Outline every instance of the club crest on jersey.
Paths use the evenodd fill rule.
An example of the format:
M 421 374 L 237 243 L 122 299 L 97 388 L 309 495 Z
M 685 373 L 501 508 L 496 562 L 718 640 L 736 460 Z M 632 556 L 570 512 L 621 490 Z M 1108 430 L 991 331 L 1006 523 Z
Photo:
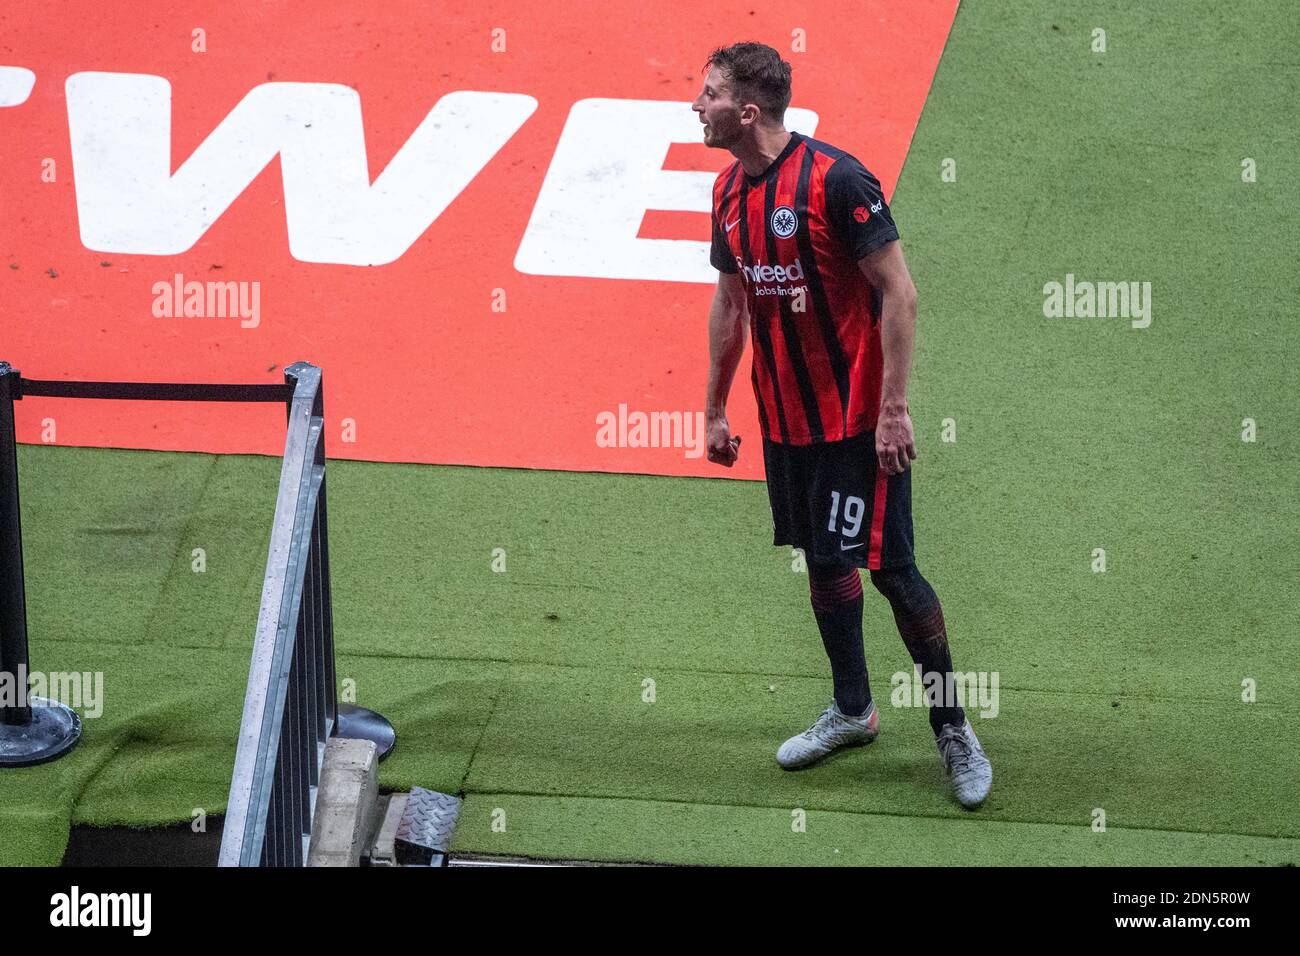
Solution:
M 794 234 L 798 225 L 797 217 L 793 209 L 788 206 L 780 206 L 773 211 L 770 221 L 770 227 L 773 234 L 779 238 L 787 238 Z

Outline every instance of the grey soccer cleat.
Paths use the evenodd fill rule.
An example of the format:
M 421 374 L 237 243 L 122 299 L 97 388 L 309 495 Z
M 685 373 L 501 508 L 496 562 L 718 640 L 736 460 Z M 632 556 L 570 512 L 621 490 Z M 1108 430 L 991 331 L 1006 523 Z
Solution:
M 873 701 L 863 715 L 855 717 L 843 714 L 833 700 L 810 729 L 785 741 L 777 752 L 777 761 L 782 768 L 789 770 L 797 769 L 810 765 L 841 747 L 865 745 L 875 739 L 878 732 L 878 714 Z
M 951 777 L 955 796 L 959 803 L 970 810 L 979 806 L 987 796 L 991 787 L 992 777 L 991 766 L 968 720 L 963 725 L 945 724 L 936 740 L 944 767 Z

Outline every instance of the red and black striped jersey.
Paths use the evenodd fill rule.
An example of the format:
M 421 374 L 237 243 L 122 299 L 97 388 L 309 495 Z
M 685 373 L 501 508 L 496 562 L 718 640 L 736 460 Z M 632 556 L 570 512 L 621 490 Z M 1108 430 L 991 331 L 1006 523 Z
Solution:
M 753 339 L 752 379 L 764 436 L 781 444 L 804 445 L 847 438 L 874 430 L 879 412 L 883 361 L 880 336 L 881 297 L 861 273 L 857 261 L 899 236 L 877 179 L 851 154 L 793 131 L 785 149 L 760 176 L 748 176 L 738 160 L 720 174 L 714 184 L 711 263 L 722 272 L 740 273 L 747 292 Z

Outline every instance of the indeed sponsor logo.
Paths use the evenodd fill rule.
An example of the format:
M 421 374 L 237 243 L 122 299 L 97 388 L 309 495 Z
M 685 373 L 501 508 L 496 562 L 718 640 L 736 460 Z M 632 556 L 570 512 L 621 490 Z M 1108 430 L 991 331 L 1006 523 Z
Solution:
M 796 259 L 793 265 L 785 266 L 777 266 L 757 264 L 753 266 L 740 265 L 746 279 L 752 283 L 765 282 L 782 282 L 803 280 L 805 276 L 800 259 Z

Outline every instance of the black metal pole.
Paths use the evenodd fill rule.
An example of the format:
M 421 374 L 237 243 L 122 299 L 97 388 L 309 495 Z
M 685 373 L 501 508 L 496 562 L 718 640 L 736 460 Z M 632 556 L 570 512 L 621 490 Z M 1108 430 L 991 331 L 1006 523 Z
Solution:
M 19 373 L 7 363 L 0 361 L 0 725 L 25 726 L 31 724 L 31 712 L 27 697 L 28 649 L 17 465 L 17 454 L 13 404 Z M 16 706 L 4 691 L 4 682 L 11 682 L 17 693 Z
M 70 707 L 53 700 L 29 696 L 29 665 L 14 410 L 14 401 L 22 397 L 20 373 L 5 362 L 0 362 L 0 767 L 25 767 L 53 760 L 71 750 L 81 737 L 81 719 Z

